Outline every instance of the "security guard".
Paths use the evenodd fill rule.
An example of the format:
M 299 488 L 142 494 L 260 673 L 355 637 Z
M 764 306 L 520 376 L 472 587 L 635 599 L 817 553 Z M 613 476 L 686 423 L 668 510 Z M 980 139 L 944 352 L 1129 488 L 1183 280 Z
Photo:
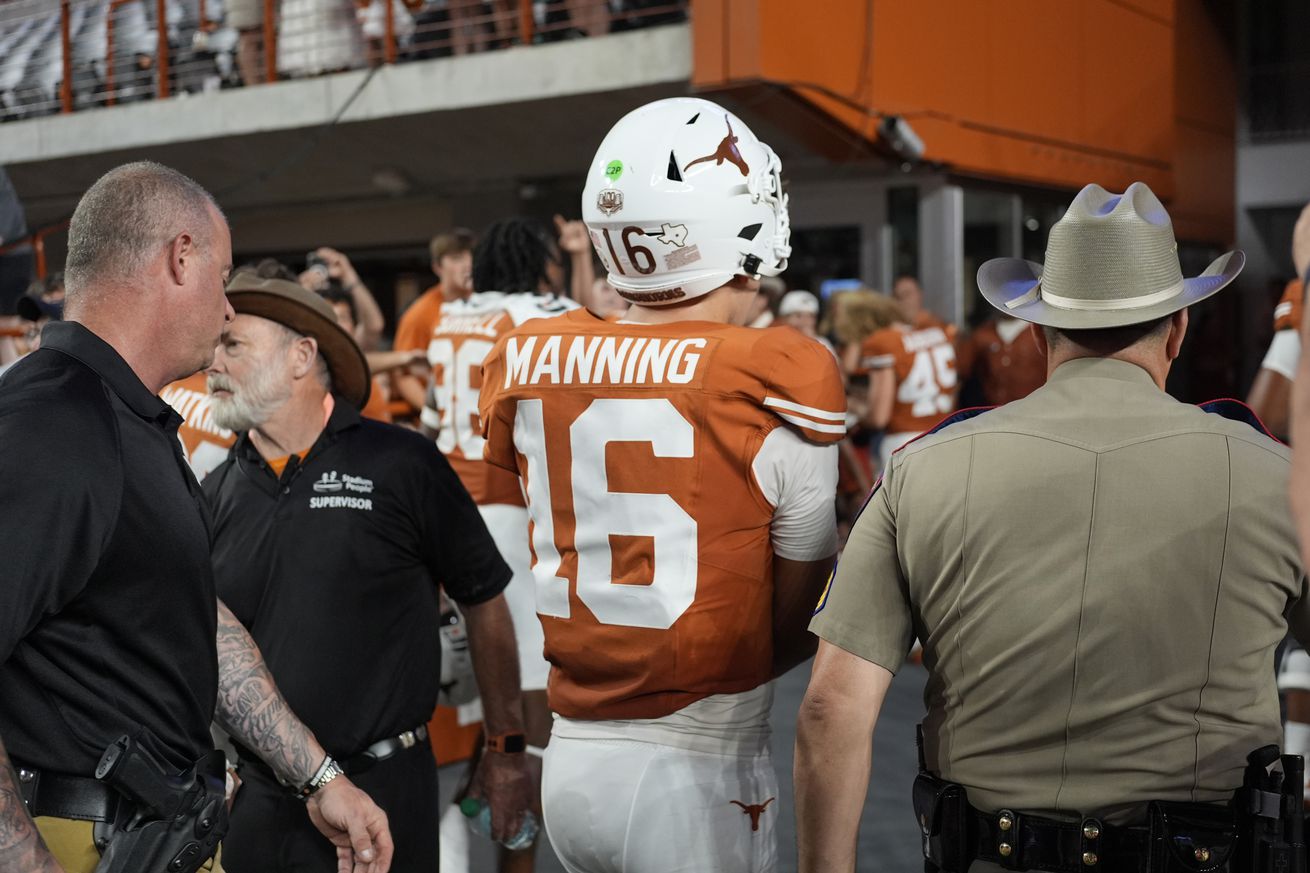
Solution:
M 208 725 L 215 716 L 302 789 L 319 826 L 361 870 L 384 873 L 391 854 L 384 816 L 349 780 L 315 779 L 323 751 L 278 694 L 245 632 L 217 605 L 209 556 L 209 518 L 198 485 L 186 466 L 176 434 L 182 419 L 157 396 L 162 386 L 207 365 L 231 309 L 223 296 L 232 253 L 226 220 L 208 193 L 185 175 L 156 163 L 140 162 L 117 167 L 96 181 L 78 203 L 69 228 L 66 321 L 47 326 L 41 347 L 6 373 L 0 387 L 0 671 L 0 871 L 184 873 L 209 864 L 225 825 L 221 755 L 212 752 Z
M 1244 264 L 1240 251 L 1222 255 L 1199 278 L 1182 277 L 1169 217 L 1147 186 L 1135 182 L 1121 196 L 1089 184 L 1051 231 L 1044 267 L 1014 258 L 989 261 L 979 271 L 979 285 L 991 305 L 1031 323 L 1048 359 L 1049 382 L 1028 397 L 984 414 L 962 415 L 897 453 L 853 529 L 845 553 L 810 627 L 822 640 L 798 725 L 796 775 L 801 871 L 854 870 L 858 816 L 868 784 L 871 734 L 889 682 L 917 636 L 928 668 L 921 773 L 914 799 L 930 870 L 1230 870 L 1235 831 L 1255 826 L 1224 805 L 1243 784 L 1248 752 L 1281 739 L 1273 656 L 1288 627 L 1303 641 L 1310 639 L 1310 606 L 1287 503 L 1288 453 L 1234 405 L 1189 406 L 1162 390 L 1187 330 L 1187 308 L 1227 286 Z M 1169 867 L 1161 855 L 1173 852 L 1186 863 Z
M 371 384 L 364 356 L 324 299 L 294 283 L 238 271 L 227 290 L 237 315 L 225 332 L 208 377 L 213 416 L 218 424 L 241 434 L 228 459 L 203 482 L 214 511 L 214 566 L 219 593 L 259 644 L 281 689 L 342 769 L 386 810 L 395 840 L 394 872 L 435 870 L 439 816 L 435 766 L 424 726 L 435 707 L 441 677 L 437 585 L 462 606 L 484 706 L 489 746 L 474 793 L 486 793 L 497 837 L 512 837 L 530 800 L 514 635 L 502 592 L 511 576 L 469 496 L 441 454 L 416 432 L 360 418 Z M 300 803 L 256 757 L 239 747 L 241 784 L 224 848 L 224 864 L 230 872 L 337 870 L 337 860 L 305 818 Z

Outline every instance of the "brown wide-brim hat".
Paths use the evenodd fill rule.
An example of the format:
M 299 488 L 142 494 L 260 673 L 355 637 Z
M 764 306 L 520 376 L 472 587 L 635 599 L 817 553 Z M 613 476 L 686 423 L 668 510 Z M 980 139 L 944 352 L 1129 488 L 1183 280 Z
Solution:
M 371 376 L 366 358 L 356 341 L 338 323 L 332 306 L 319 295 L 294 282 L 280 279 L 265 279 L 249 273 L 237 273 L 229 282 L 226 292 L 235 312 L 265 318 L 283 325 L 303 335 L 314 338 L 331 374 L 334 392 L 361 409 L 365 406 L 371 390 Z
M 1122 194 L 1114 194 L 1094 184 L 1084 187 L 1049 233 L 1044 265 L 1017 258 L 999 258 L 986 261 L 976 275 L 981 292 L 991 305 L 1007 316 L 1060 329 L 1093 329 L 1126 326 L 1160 319 L 1212 296 L 1236 278 L 1246 261 L 1242 251 L 1230 251 L 1215 259 L 1198 277 L 1182 277 L 1172 223 L 1163 205 L 1145 183 L 1135 182 Z

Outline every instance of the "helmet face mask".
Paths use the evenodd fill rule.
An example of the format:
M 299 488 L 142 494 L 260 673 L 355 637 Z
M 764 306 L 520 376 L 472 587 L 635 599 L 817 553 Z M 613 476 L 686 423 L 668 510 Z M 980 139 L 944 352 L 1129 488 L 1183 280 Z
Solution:
M 608 271 L 610 284 L 628 301 L 647 306 L 668 304 L 697 297 L 728 283 L 735 276 L 776 276 L 785 269 L 790 250 L 790 227 L 779 159 L 740 119 L 710 101 L 697 98 L 674 98 L 651 103 L 628 114 L 611 129 L 593 159 L 582 198 L 582 213 L 597 253 Z

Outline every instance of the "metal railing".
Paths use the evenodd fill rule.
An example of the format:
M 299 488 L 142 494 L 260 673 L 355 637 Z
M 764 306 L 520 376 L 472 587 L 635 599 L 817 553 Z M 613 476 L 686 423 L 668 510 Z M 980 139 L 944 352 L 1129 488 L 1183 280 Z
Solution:
M 233 0 L 10 0 L 0 3 L 0 121 L 253 84 L 410 60 L 456 55 L 604 33 L 685 19 L 690 0 L 264 0 L 256 25 L 239 30 L 230 23 L 228 9 Z

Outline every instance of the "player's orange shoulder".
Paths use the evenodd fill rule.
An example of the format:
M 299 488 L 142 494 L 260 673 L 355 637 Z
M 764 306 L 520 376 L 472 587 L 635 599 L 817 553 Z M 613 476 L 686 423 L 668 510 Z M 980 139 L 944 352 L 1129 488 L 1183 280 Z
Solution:
M 1287 284 L 1283 295 L 1275 309 L 1275 331 L 1288 330 L 1299 331 L 1301 325 L 1304 296 L 1304 286 L 1302 281 L 1294 279 Z
M 750 331 L 747 345 L 738 352 L 736 343 L 726 344 L 721 353 L 735 354 L 737 366 L 752 376 L 750 389 L 764 409 L 798 430 L 809 439 L 821 442 L 836 442 L 846 434 L 846 397 L 843 380 L 835 358 L 820 342 L 790 327 L 776 329 Z
M 420 350 L 427 348 L 433 331 L 440 321 L 443 299 L 439 284 L 429 289 L 411 304 L 409 308 L 403 313 L 398 322 L 393 348 L 398 351 Z
M 862 343 L 859 364 L 859 368 L 862 372 L 894 366 L 895 356 L 903 347 L 902 340 L 903 332 L 894 325 L 873 331 Z

